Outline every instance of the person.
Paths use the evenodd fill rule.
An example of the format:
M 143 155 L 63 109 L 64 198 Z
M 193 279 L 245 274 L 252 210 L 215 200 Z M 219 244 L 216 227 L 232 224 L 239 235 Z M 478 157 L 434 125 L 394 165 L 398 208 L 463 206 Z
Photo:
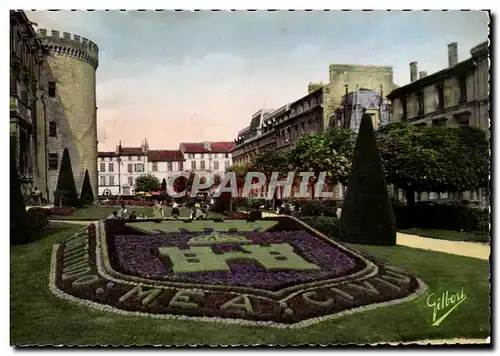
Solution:
M 137 220 L 137 215 L 134 210 L 130 215 L 129 218 L 131 220 Z
M 108 219 L 117 219 L 117 211 L 113 211 L 113 213 L 106 218 Z
M 172 207 L 172 216 L 175 220 L 176 219 L 179 217 L 180 213 L 179 207 L 177 202 L 174 201 Z
M 196 208 L 195 207 L 193 214 L 193 220 L 198 220 L 203 219 L 206 215 L 200 207 Z
M 32 193 L 33 197 L 34 204 L 38 204 L 42 201 L 41 200 L 40 198 L 41 194 L 40 190 L 36 187 L 35 187 Z
M 162 206 L 160 205 L 158 201 L 155 200 L 154 202 L 153 211 L 153 218 L 155 219 L 159 219 L 163 220 L 164 219 L 164 215 Z
M 121 204 L 121 208 L 119 210 L 117 214 L 117 218 L 120 219 L 126 219 L 127 215 L 127 210 L 125 206 L 125 204 Z

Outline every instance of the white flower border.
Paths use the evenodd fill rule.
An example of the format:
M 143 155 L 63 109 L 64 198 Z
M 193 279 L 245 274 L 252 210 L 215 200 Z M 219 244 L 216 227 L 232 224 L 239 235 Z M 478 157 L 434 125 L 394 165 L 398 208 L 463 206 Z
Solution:
M 271 321 L 252 321 L 243 319 L 239 319 L 215 317 L 195 317 L 182 315 L 168 314 L 157 314 L 127 311 L 110 306 L 79 298 L 64 292 L 56 286 L 57 254 L 61 245 L 57 244 L 53 246 L 49 280 L 49 289 L 55 296 L 68 301 L 97 310 L 106 312 L 110 312 L 126 316 L 137 316 L 158 319 L 190 321 L 212 323 L 217 323 L 229 325 L 256 326 L 268 327 L 282 329 L 292 329 L 301 328 L 322 322 L 328 320 L 336 319 L 344 316 L 360 312 L 372 310 L 377 308 L 399 304 L 413 300 L 424 294 L 428 288 L 420 279 L 415 277 L 418 282 L 419 286 L 415 292 L 403 298 L 380 303 L 371 304 L 364 306 L 329 315 L 304 320 L 294 324 L 288 324 L 278 323 Z

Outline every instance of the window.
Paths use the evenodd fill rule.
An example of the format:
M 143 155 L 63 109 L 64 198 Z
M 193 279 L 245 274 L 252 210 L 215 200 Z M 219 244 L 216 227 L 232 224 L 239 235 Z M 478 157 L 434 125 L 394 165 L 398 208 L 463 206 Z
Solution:
M 49 97 L 54 98 L 56 97 L 56 83 L 54 81 L 50 81 L 48 84 L 48 93 Z
M 196 170 L 196 161 L 191 161 L 191 168 L 192 170 Z
M 172 162 L 167 162 L 167 171 L 171 172 L 173 170 L 173 166 Z
M 214 161 L 214 170 L 219 170 L 219 161 Z
M 459 104 L 464 103 L 467 101 L 467 86 L 466 77 L 465 75 L 461 75 L 459 78 L 459 101 L 458 99 Z
M 131 186 L 135 185 L 134 184 L 134 178 L 133 176 L 129 176 L 128 179 L 128 184 Z
M 230 164 L 229 160 L 226 160 L 225 163 L 225 169 L 229 168 Z
M 137 161 L 141 161 L 141 157 L 139 156 L 137 156 L 136 159 Z
M 444 88 L 443 84 L 438 84 L 436 87 L 437 103 L 436 108 L 442 110 L 440 109 L 444 109 L 445 105 L 444 100 Z
M 105 176 L 101 176 L 100 179 L 100 185 L 102 186 L 106 186 L 106 178 Z
M 132 156 L 128 156 L 128 161 L 132 161 Z
M 49 136 L 52 137 L 57 137 L 57 123 L 54 121 L 50 121 L 49 124 Z
M 200 169 L 205 169 L 205 162 L 203 159 L 200 163 Z
M 229 153 L 226 153 L 225 156 L 225 158 L 229 158 Z
M 407 101 L 405 97 L 401 99 L 402 109 L 402 115 L 401 119 L 404 120 L 408 119 L 407 118 Z
M 200 155 L 201 160 L 202 159 L 204 158 L 204 154 L 202 152 Z
M 109 176 L 109 185 L 112 186 L 114 185 L 114 176 Z
M 158 170 L 158 162 L 152 162 L 152 171 L 157 172 Z
M 193 159 L 194 158 L 194 154 L 190 153 L 188 153 L 188 157 L 189 159 Z
M 181 162 L 183 161 L 179 162 L 179 171 L 183 171 L 184 170 L 183 166 L 183 162 Z
M 134 168 L 135 172 L 144 172 L 144 164 L 140 163 L 136 163 L 138 164 L 134 164 Z
M 420 115 L 424 114 L 424 94 L 423 92 L 419 92 L 418 94 L 417 92 L 418 110 L 417 114 Z
M 50 153 L 49 156 L 49 170 L 57 170 L 58 168 L 58 154 L 56 153 Z
M 133 173 L 133 164 L 129 163 L 128 166 L 128 173 Z
M 108 163 L 108 171 L 110 172 L 114 172 L 114 165 L 111 161 L 111 163 Z
M 100 163 L 100 172 L 104 172 L 106 171 L 105 167 L 106 169 L 106 164 L 104 163 Z

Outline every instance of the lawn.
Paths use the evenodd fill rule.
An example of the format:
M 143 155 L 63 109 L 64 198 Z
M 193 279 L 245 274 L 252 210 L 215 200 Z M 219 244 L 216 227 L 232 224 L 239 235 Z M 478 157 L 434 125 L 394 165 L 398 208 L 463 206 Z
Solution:
M 429 293 L 410 302 L 351 315 L 313 325 L 305 328 L 286 330 L 180 321 L 158 320 L 127 316 L 97 311 L 67 302 L 53 296 L 48 289 L 48 275 L 52 246 L 78 230 L 81 226 L 52 223 L 49 231 L 51 235 L 25 246 L 11 247 L 11 344 L 120 345 L 172 344 L 176 345 L 195 344 L 276 344 L 287 345 L 305 344 L 368 343 L 382 341 L 403 341 L 459 337 L 486 337 L 490 335 L 489 265 L 487 261 L 459 256 L 403 247 L 381 247 L 354 245 L 348 246 L 390 261 L 395 265 L 407 269 L 421 278 L 429 287 Z M 467 298 L 464 303 L 454 310 L 440 326 L 432 327 L 432 309 L 426 305 L 427 295 L 433 292 L 437 296 L 446 291 L 456 292 L 463 288 Z
M 487 243 L 489 240 L 489 234 L 486 232 L 462 232 L 450 230 L 438 229 L 428 229 L 412 228 L 410 229 L 400 230 L 399 232 L 407 234 L 416 235 L 426 237 L 446 240 L 459 241 L 482 242 Z
M 69 215 L 60 216 L 52 215 L 51 218 L 55 220 L 98 220 L 106 218 L 114 212 L 119 210 L 120 206 L 102 206 L 94 204 L 76 210 Z M 153 207 L 133 206 L 129 206 L 127 207 L 129 215 L 130 214 L 135 211 L 138 216 L 142 214 L 151 217 L 153 216 Z M 180 207 L 180 217 L 187 217 L 191 215 L 191 210 L 185 207 Z M 164 213 L 166 217 L 171 216 L 171 207 L 164 207 Z M 216 218 L 222 215 L 212 212 L 208 212 L 208 218 Z

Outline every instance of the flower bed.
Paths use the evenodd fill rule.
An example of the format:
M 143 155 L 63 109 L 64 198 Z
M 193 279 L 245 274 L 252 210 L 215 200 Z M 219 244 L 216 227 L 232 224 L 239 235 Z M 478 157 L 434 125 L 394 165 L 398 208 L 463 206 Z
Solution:
M 167 234 L 161 236 L 137 235 L 132 228 L 112 222 L 98 222 L 54 248 L 50 285 L 51 291 L 59 297 L 101 310 L 147 317 L 255 325 L 283 328 L 303 327 L 323 320 L 383 305 L 389 305 L 412 298 L 425 291 L 425 285 L 406 272 L 346 248 L 311 231 L 284 231 L 277 233 L 246 233 L 226 232 L 215 235 L 211 232 Z M 154 258 L 156 254 L 166 257 L 164 251 L 155 247 L 180 250 L 190 260 L 197 254 L 211 248 L 211 257 L 234 253 L 227 260 L 230 271 L 213 271 L 221 268 L 215 263 L 218 257 L 213 258 L 211 263 L 180 263 L 175 255 L 170 255 L 170 260 Z M 276 259 L 278 264 L 292 262 L 280 271 L 274 271 L 272 258 L 262 258 L 262 254 L 255 254 L 256 249 L 271 252 L 264 244 L 268 244 L 290 260 Z M 160 269 L 169 270 L 186 279 L 156 280 L 150 277 Z M 121 263 L 124 268 L 141 272 L 142 278 L 114 270 Z M 177 272 L 178 267 L 197 268 L 197 272 Z M 293 246 L 293 252 L 282 249 L 284 245 Z M 260 262 L 260 267 L 248 262 L 256 259 Z M 141 259 L 149 251 L 151 259 Z M 245 250 L 250 258 L 237 249 Z M 244 263 L 232 264 L 243 259 Z M 134 254 L 133 248 L 141 250 Z
M 172 280 L 179 282 L 214 284 L 228 284 L 238 286 L 249 286 L 254 288 L 276 290 L 297 283 L 305 283 L 340 276 L 354 271 L 356 264 L 355 260 L 351 258 L 327 242 L 318 239 L 304 231 L 289 231 L 276 233 L 266 232 L 232 233 L 232 235 L 246 237 L 247 243 L 263 246 L 273 244 L 283 244 L 292 245 L 297 254 L 321 268 L 314 270 L 267 270 L 256 261 L 248 260 L 227 261 L 231 270 L 225 271 L 199 272 L 189 273 L 173 273 L 171 265 L 163 261 L 158 253 L 159 248 L 170 246 L 188 250 L 190 240 L 197 236 L 202 237 L 205 233 L 176 233 L 151 235 L 146 237 L 139 235 L 120 235 L 114 236 L 113 241 L 119 266 L 123 273 L 146 278 Z M 211 250 L 217 255 L 232 252 L 245 252 L 245 243 L 220 243 L 211 246 Z M 263 254 L 268 253 L 267 249 L 263 248 Z M 362 267 L 358 265 L 358 270 Z
M 125 200 L 122 199 L 118 200 L 112 200 L 100 203 L 101 206 L 119 206 L 123 204 L 127 206 L 154 206 L 154 205 L 153 201 L 147 200 L 138 200 L 140 199 L 134 200 Z
M 51 208 L 50 209 L 50 213 L 53 215 L 63 216 L 68 215 L 72 213 L 76 210 L 74 207 L 53 207 Z

